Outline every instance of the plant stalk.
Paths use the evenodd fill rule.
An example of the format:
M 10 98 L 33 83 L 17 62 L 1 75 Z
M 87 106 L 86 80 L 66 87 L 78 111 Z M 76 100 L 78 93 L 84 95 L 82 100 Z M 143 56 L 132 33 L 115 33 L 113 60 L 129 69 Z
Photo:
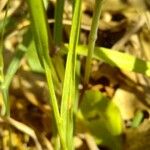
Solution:
M 99 22 L 101 12 L 102 8 L 102 4 L 103 0 L 95 0 L 95 5 L 93 17 L 92 21 L 91 30 L 89 35 L 88 50 L 88 54 L 86 60 L 85 72 L 84 79 L 84 84 L 85 86 L 88 85 L 89 80 L 90 76 L 91 68 L 92 57 L 95 45 L 95 44 L 97 37 L 97 33 Z

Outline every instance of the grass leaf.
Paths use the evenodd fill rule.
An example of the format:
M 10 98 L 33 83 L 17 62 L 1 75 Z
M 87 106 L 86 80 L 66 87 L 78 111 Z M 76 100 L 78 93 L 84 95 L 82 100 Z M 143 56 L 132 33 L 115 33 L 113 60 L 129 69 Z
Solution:
M 150 76 L 150 61 L 146 61 L 138 58 L 137 57 L 130 54 L 125 53 L 116 51 L 116 50 L 111 49 L 102 47 L 95 47 L 93 57 L 94 58 L 98 60 L 102 60 L 107 63 L 113 66 L 115 66 L 123 70 L 128 71 L 132 71 L 137 73 L 141 73 L 147 76 Z M 88 47 L 85 45 L 80 45 L 78 46 L 77 47 L 77 53 L 78 55 L 87 56 Z M 61 52 L 64 53 L 68 52 L 66 51 L 68 50 L 64 47 L 63 47 Z M 67 44 L 66 47 L 68 47 Z
M 61 116 L 63 121 L 63 125 L 64 133 L 66 136 L 66 140 L 68 144 L 69 149 L 72 149 L 73 143 L 72 144 L 73 132 L 73 106 L 74 108 L 73 104 L 75 99 L 75 77 L 76 59 L 76 47 L 78 43 L 79 35 L 80 24 L 81 16 L 81 0 L 79 0 L 75 2 L 75 4 L 73 18 L 71 30 L 70 39 L 68 49 L 69 49 L 67 57 L 67 61 L 66 66 L 65 75 L 63 89 L 62 97 L 61 110 Z
M 59 46 L 61 44 L 62 40 L 62 30 L 63 26 L 62 22 L 63 14 L 64 4 L 64 0 L 57 0 L 56 4 L 55 8 L 56 6 L 55 11 L 55 17 L 54 32 L 54 41 L 57 46 Z
M 51 104 L 54 114 L 54 116 L 60 139 L 63 149 L 66 149 L 66 146 L 63 134 L 63 132 L 61 124 L 61 120 L 59 112 L 59 109 L 55 92 L 54 83 L 54 78 L 57 82 L 59 86 L 59 82 L 57 76 L 50 57 L 49 56 L 49 50 L 52 52 L 53 43 L 50 30 L 49 31 L 47 20 L 43 2 L 42 0 L 27 0 L 31 17 L 31 22 L 33 34 L 36 46 L 36 49 L 38 56 L 45 71 L 47 81 L 48 85 L 49 92 L 50 94 L 50 98 L 49 103 Z M 53 79 L 52 77 L 53 74 Z

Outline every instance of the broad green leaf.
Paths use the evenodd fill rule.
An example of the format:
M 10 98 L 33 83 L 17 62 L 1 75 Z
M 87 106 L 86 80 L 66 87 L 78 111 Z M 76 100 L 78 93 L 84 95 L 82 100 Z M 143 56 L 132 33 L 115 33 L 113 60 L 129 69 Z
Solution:
M 113 150 L 120 150 L 121 148 L 121 137 L 120 137 L 122 133 L 122 121 L 121 116 L 119 110 L 115 104 L 111 101 L 101 94 L 101 92 L 92 90 L 87 90 L 89 91 L 86 91 L 83 97 L 79 113 L 81 113 L 82 117 L 82 121 L 85 126 L 85 128 L 89 130 L 89 131 L 93 136 L 98 144 L 103 144 L 103 145 L 107 146 Z

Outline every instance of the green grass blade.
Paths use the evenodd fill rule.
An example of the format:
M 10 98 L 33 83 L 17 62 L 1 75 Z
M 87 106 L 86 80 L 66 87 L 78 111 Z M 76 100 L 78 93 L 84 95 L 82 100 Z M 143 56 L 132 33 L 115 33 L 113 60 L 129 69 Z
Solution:
M 20 63 L 24 55 L 27 50 L 27 48 L 23 45 L 20 44 L 18 47 L 18 49 L 9 66 L 6 73 L 4 83 L 3 82 L 2 87 L 8 89 L 13 78 L 20 65 Z
M 1 84 L 1 88 L 4 98 L 4 103 L 6 108 L 3 108 L 3 114 L 10 114 L 6 111 L 9 111 L 9 100 L 8 96 L 6 96 L 8 93 L 9 87 L 14 76 L 18 69 L 20 65 L 20 63 L 24 55 L 27 50 L 26 46 L 29 44 L 30 40 L 30 37 L 32 36 L 29 36 L 30 30 L 28 30 L 27 33 L 25 33 L 22 44 L 19 44 L 18 48 L 17 46 L 17 50 L 12 59 L 6 71 L 3 83 Z
M 3 95 L 5 108 L 3 108 L 2 113 L 2 114 L 7 116 L 10 115 L 10 108 L 9 103 L 10 105 L 8 94 L 8 90 L 11 82 L 18 68 L 19 68 L 20 62 L 22 59 L 26 51 L 26 48 L 22 45 L 20 45 L 19 48 L 16 53 L 9 66 L 7 70 L 6 74 L 4 78 L 4 80 L 1 86 L 2 93 Z
M 8 11 L 9 3 L 10 5 L 10 0 L 8 0 L 7 4 L 6 9 L 5 15 L 2 23 L 2 27 L 0 31 L 0 85 L 4 80 L 4 75 L 3 71 L 4 67 L 3 55 L 4 43 L 4 36 L 6 25 Z
M 59 55 L 55 54 L 52 58 L 52 61 L 54 65 L 55 69 L 57 73 L 57 75 L 59 79 L 61 82 L 62 84 L 64 80 L 65 68 L 65 62 L 63 58 L 62 59 L 61 55 Z
M 109 64 L 113 66 L 115 66 L 123 70 L 127 71 L 131 71 L 144 74 L 144 75 L 149 76 L 150 76 L 150 61 L 146 61 L 138 58 L 132 55 L 125 53 L 116 51 L 116 50 L 106 48 L 102 47 L 95 47 L 93 57 L 94 58 L 98 60 L 102 60 Z M 78 55 L 87 56 L 88 47 L 85 45 L 80 45 L 78 46 L 77 47 L 77 53 Z M 67 53 L 67 48 L 63 47 L 61 52 L 63 53 Z M 67 44 L 66 47 L 68 47 Z
M 8 90 L 9 89 L 5 89 L 2 87 L 1 91 L 3 98 L 3 105 L 1 111 L 1 115 L 6 117 L 10 116 L 10 103 L 8 93 L 9 95 Z
M 3 61 L 3 55 L 2 55 L 2 52 L 0 52 L 0 84 L 4 81 L 4 74 L 3 74 L 3 70 L 4 70 L 4 61 Z M 0 45 L 2 45 L 2 42 L 0 41 Z M 0 49 L 2 49 L 1 47 Z M 1 50 L 0 50 L 1 51 Z
M 54 28 L 54 41 L 56 48 L 60 46 L 62 42 L 62 38 L 63 26 L 63 16 L 64 4 L 64 0 L 57 0 L 56 3 L 55 10 L 55 14 L 54 18 L 55 16 L 54 21 L 55 19 Z M 64 77 L 65 68 L 64 67 L 64 63 L 62 63 L 63 60 L 60 55 L 55 55 L 54 57 L 53 55 L 53 59 L 52 57 L 54 63 L 53 63 L 55 67 L 57 74 L 61 82 L 63 83 Z
M 105 62 L 110 64 L 111 65 L 116 66 L 121 69 L 123 70 L 137 72 L 137 73 L 141 73 L 145 75 L 150 76 L 150 61 L 145 61 L 141 59 L 137 58 L 136 57 L 126 53 L 119 52 L 115 50 L 111 50 L 104 48 L 97 48 L 95 49 L 95 53 L 94 57 L 97 58 L 103 59 Z M 101 51 L 103 52 L 100 52 Z
M 54 82 L 55 80 L 56 86 L 57 87 L 59 87 L 59 81 L 57 77 L 57 74 L 51 60 L 49 56 L 50 53 L 52 53 L 54 47 L 52 38 L 50 30 L 48 26 L 48 22 L 47 21 L 44 7 L 43 2 L 42 0 L 27 0 L 31 16 L 32 23 L 31 24 L 32 29 L 34 34 L 34 39 L 36 44 L 36 48 L 39 59 L 40 60 L 42 65 L 43 65 L 43 57 L 49 64 L 52 72 L 53 78 Z
M 2 107 L 2 115 L 9 117 L 10 115 L 10 107 L 8 97 L 8 90 L 4 88 L 3 89 L 3 84 L 5 80 L 3 79 L 5 78 L 4 75 L 4 62 L 3 58 L 4 42 L 4 37 L 5 33 L 6 25 L 8 10 L 10 2 L 10 0 L 8 0 L 6 7 L 6 10 L 2 25 L 2 27 L 0 33 L 0 86 L 3 98 L 4 105 Z M 11 139 L 9 135 L 9 141 L 11 144 Z
M 63 149 L 66 149 L 66 145 L 64 141 L 63 132 L 61 125 L 61 120 L 59 112 L 59 109 L 55 92 L 54 85 L 52 77 L 52 73 L 54 77 L 56 77 L 56 73 L 53 67 L 52 62 L 49 56 L 49 50 L 52 51 L 53 44 L 51 35 L 50 30 L 49 30 L 47 21 L 44 7 L 43 2 L 42 0 L 27 0 L 27 1 L 29 8 L 31 19 L 31 24 L 33 32 L 34 39 L 36 44 L 36 50 L 39 58 L 44 68 L 46 75 L 48 85 L 50 96 L 50 98 L 49 103 L 51 104 L 54 114 L 55 120 L 57 127 L 59 133 L 60 139 Z
M 67 60 L 65 74 L 63 89 L 62 99 L 61 108 L 61 115 L 63 122 L 64 132 L 66 136 L 66 141 L 71 142 L 67 144 L 70 145 L 72 144 L 71 140 L 73 135 L 72 136 L 73 128 L 72 130 L 73 122 L 72 118 L 73 112 L 72 113 L 74 100 L 75 88 L 75 75 L 76 57 L 76 47 L 78 43 L 79 33 L 80 26 L 81 12 L 81 0 L 77 0 L 79 1 L 76 1 L 74 10 L 73 19 L 71 30 L 71 32 L 69 44 L 68 48 L 69 50 L 67 58 Z M 68 147 L 70 147 L 69 145 Z
M 44 63 L 42 61 L 43 56 L 48 62 L 49 53 L 49 50 L 52 51 L 52 44 L 53 46 L 51 34 L 48 27 L 46 18 L 45 13 L 44 5 L 43 4 L 42 0 L 36 0 L 38 1 L 32 0 L 27 0 L 29 8 L 29 9 L 31 16 L 31 24 L 34 35 L 34 36 L 36 43 L 36 47 L 38 47 L 37 52 L 37 53 L 39 56 L 41 63 Z M 38 9 L 38 13 L 37 11 Z
M 44 71 L 43 67 L 42 67 L 37 54 L 36 51 L 36 49 L 35 44 L 33 39 L 31 39 L 31 41 L 28 47 L 28 50 L 26 54 L 26 58 L 30 67 L 32 71 L 39 73 L 44 73 Z
M 95 42 L 97 37 L 97 33 L 99 22 L 101 12 L 102 6 L 102 4 L 103 0 L 95 0 L 95 5 L 93 17 L 92 21 L 91 30 L 89 35 L 88 50 L 88 54 L 86 60 L 85 70 L 84 83 L 86 85 L 88 84 L 91 70 L 91 65 L 92 57 L 95 45 Z
M 140 124 L 144 118 L 144 113 L 142 111 L 138 111 L 136 112 L 131 125 L 133 129 L 134 128 L 137 128 Z
M 58 0 L 56 1 L 55 12 L 55 16 L 54 20 L 55 18 L 54 31 L 54 41 L 57 46 L 59 46 L 61 44 L 62 40 L 62 32 L 63 26 L 62 22 L 63 16 L 64 2 L 64 0 Z

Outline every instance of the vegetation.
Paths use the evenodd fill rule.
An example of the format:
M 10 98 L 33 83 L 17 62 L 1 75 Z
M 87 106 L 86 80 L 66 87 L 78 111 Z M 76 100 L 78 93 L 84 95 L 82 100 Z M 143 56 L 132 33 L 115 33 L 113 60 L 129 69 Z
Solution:
M 45 0 L 2 0 L 0 8 L 0 85 L 1 90 L 0 105 L 1 110 L 0 121 L 0 149 L 34 149 L 63 150 L 106 149 L 115 150 L 130 149 L 128 150 L 148 149 L 150 128 L 148 119 L 149 115 L 149 93 L 150 89 L 149 82 L 150 71 L 149 50 L 148 52 L 150 38 L 147 36 L 149 32 L 149 10 L 147 10 L 149 3 L 146 1 L 131 2 L 120 0 L 115 1 L 111 0 L 97 0 L 93 1 L 87 0 L 83 1 L 79 0 L 70 1 L 59 0 L 55 1 Z M 146 137 L 146 142 L 141 142 L 141 140 L 135 138 L 139 133 L 141 138 Z M 127 139 L 122 138 L 124 133 Z M 131 141 L 136 145 L 134 147 Z

